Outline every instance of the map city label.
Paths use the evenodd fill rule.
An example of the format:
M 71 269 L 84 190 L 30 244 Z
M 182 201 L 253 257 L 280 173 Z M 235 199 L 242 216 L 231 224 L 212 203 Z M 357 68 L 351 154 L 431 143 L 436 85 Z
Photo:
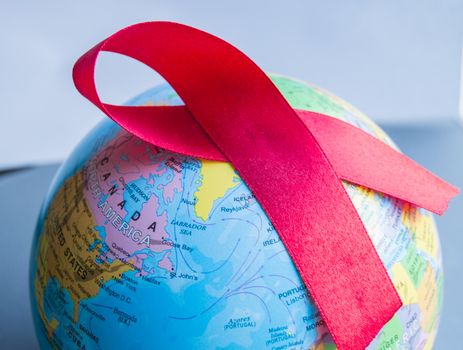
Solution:
M 231 318 L 228 322 L 228 323 L 224 325 L 224 330 L 232 330 L 238 328 L 248 328 L 250 327 L 255 328 L 256 326 L 256 322 L 252 320 L 250 316 L 245 316 L 247 317 L 235 318 Z
M 297 287 L 287 290 L 278 294 L 279 299 L 283 301 L 289 306 L 299 301 L 306 299 L 306 288 L 304 284 L 302 284 Z

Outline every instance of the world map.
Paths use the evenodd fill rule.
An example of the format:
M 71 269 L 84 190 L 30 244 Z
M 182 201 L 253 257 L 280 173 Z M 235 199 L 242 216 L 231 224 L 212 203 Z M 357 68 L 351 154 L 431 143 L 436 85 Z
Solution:
M 128 133 L 109 120 L 104 120 L 86 137 L 63 165 L 56 176 L 42 208 L 37 226 L 31 268 L 31 292 L 37 335 L 42 348 L 78 349 L 337 349 L 315 305 L 270 221 L 248 188 L 230 164 L 182 156 L 149 144 Z M 345 187 L 362 221 L 404 304 L 367 349 L 431 349 L 437 329 L 442 302 L 443 275 L 438 236 L 432 215 L 426 211 L 360 186 L 344 182 Z M 355 125 L 392 146 L 396 147 L 383 131 L 358 110 L 324 90 L 287 77 L 274 75 L 270 77 L 293 107 L 323 113 Z M 179 105 L 183 102 L 167 84 L 163 84 L 130 101 L 130 105 Z

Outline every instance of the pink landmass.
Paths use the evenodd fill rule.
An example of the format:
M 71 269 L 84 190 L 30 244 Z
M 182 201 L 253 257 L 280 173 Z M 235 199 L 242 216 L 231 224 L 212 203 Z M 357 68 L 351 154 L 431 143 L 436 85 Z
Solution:
M 129 260 L 138 268 L 142 270 L 143 259 L 147 257 L 143 249 L 148 249 L 153 252 L 158 253 L 172 249 L 171 245 L 161 244 L 170 238 L 165 229 L 168 222 L 166 210 L 158 216 L 159 198 L 148 188 L 155 186 L 155 178 L 165 173 L 165 168 L 159 169 L 164 160 L 172 155 L 142 141 L 123 131 L 100 152 L 96 155 L 87 168 L 87 183 L 85 194 L 89 208 L 93 212 L 97 225 L 105 227 L 106 234 L 105 243 L 110 249 L 99 258 L 103 260 L 114 259 L 125 259 L 137 252 L 141 252 Z M 115 217 L 119 215 L 122 219 L 128 214 L 125 206 L 121 209 L 121 203 L 124 199 L 124 186 L 142 177 L 148 180 L 146 187 L 141 189 L 149 199 L 143 204 L 140 218 L 136 220 L 130 220 L 129 225 L 140 232 L 138 243 L 131 238 L 127 226 L 121 228 L 122 220 Z M 182 189 L 182 178 L 181 174 L 174 172 L 173 179 L 166 185 L 161 185 L 163 200 L 167 203 L 172 202 L 174 195 Z M 95 187 L 101 188 L 101 193 L 106 194 L 116 184 L 118 188 L 112 195 L 108 195 L 105 206 L 101 207 L 99 194 L 95 195 Z M 167 253 L 158 264 L 159 268 L 171 272 L 172 266 Z M 110 207 L 115 211 L 114 215 L 108 218 L 103 214 Z M 153 222 L 157 222 L 155 228 L 150 228 Z M 146 238 L 149 234 L 148 245 Z
M 168 252 L 159 263 L 158 265 L 159 267 L 168 271 L 169 271 L 173 270 L 173 266 L 171 261 L 169 258 L 170 252 Z

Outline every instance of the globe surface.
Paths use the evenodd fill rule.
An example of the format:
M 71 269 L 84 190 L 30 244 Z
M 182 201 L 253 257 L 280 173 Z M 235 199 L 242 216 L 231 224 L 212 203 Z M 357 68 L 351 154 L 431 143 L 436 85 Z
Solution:
M 287 252 L 266 215 L 246 185 L 228 163 L 202 160 L 176 154 L 153 146 L 128 133 L 109 120 L 104 120 L 84 139 L 57 173 L 40 213 L 32 252 L 30 281 L 33 312 L 37 335 L 42 348 L 87 349 L 336 349 L 333 341 Z M 367 349 L 431 349 L 436 333 L 441 309 L 443 277 L 438 236 L 432 216 L 429 212 L 365 188 L 343 182 L 404 305 L 382 329 Z M 323 113 L 346 121 L 395 147 L 385 133 L 358 110 L 323 90 L 283 76 L 271 76 L 274 82 L 293 107 Z M 129 102 L 135 105 L 175 105 L 183 103 L 168 85 L 160 85 Z

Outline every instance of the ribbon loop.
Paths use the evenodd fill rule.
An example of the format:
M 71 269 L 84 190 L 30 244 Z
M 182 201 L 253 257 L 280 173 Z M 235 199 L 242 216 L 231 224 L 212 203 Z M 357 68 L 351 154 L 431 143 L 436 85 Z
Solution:
M 401 305 L 400 299 L 355 209 L 341 183 L 340 176 L 349 177 L 349 172 L 355 173 L 353 180 L 359 179 L 376 189 L 395 193 L 396 182 L 383 181 L 376 172 L 373 177 L 353 171 L 350 161 L 330 140 L 333 136 L 325 129 L 330 125 L 349 134 L 352 129 L 313 113 L 294 111 L 261 69 L 240 51 L 222 40 L 199 30 L 179 24 L 166 22 L 152 22 L 138 24 L 122 30 L 97 45 L 78 60 L 74 68 L 73 75 L 77 89 L 99 108 L 128 131 L 151 143 L 184 154 L 231 162 L 258 200 L 279 234 L 321 314 L 339 349 L 364 349 Z M 102 103 L 96 89 L 94 79 L 95 62 L 100 51 L 109 51 L 125 55 L 143 62 L 163 76 L 177 92 L 186 106 L 170 107 L 122 107 Z M 411 191 L 403 190 L 402 199 L 421 202 Z M 433 199 L 438 198 L 446 205 L 442 195 L 436 195 L 430 200 L 421 201 L 433 208 Z M 397 160 L 397 153 L 391 153 L 386 160 L 393 166 Z M 404 176 L 411 175 L 408 161 L 401 161 L 406 168 Z M 354 164 L 360 163 L 362 155 L 357 148 Z M 370 145 L 370 137 L 360 133 L 360 138 Z M 375 157 L 389 153 L 380 147 Z M 452 193 L 451 188 L 443 186 L 449 199 Z M 317 130 L 313 135 L 311 129 Z

